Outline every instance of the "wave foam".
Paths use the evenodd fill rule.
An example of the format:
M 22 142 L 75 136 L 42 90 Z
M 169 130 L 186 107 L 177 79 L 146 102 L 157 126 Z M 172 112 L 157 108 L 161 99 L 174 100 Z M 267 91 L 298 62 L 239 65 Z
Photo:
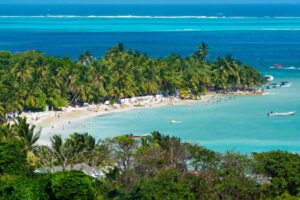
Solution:
M 271 17 L 267 16 L 261 17 L 239 16 L 188 16 L 149 16 L 129 15 L 109 15 L 105 16 L 99 15 L 89 15 L 85 16 L 77 15 L 39 15 L 25 16 L 2 15 L 4 16 L 0 16 L 0 18 L 93 18 L 114 19 L 119 19 L 117 18 L 124 19 L 222 19 L 226 18 L 231 19 L 249 19 L 264 18 L 285 19 L 300 19 L 300 17 Z
M 223 140 L 204 140 L 190 141 L 195 143 L 195 142 L 199 143 L 203 145 L 242 145 L 261 146 L 271 146 L 275 145 L 282 146 L 298 146 L 300 145 L 300 141 L 298 140 L 288 140 L 284 141 L 280 140 L 272 140 L 260 139 L 262 140 L 256 139 L 225 139 Z
M 298 68 L 294 66 L 289 66 L 291 67 L 284 67 L 278 68 L 274 67 L 270 67 L 270 69 L 274 69 L 283 70 L 300 70 L 300 68 Z

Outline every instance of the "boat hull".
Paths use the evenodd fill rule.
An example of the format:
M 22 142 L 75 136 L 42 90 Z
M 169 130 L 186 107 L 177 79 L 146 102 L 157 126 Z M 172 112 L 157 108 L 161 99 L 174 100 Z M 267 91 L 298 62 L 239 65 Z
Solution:
M 296 112 L 292 112 L 280 113 L 275 112 L 273 113 L 268 113 L 269 118 L 270 117 L 277 116 L 292 116 L 296 114 Z

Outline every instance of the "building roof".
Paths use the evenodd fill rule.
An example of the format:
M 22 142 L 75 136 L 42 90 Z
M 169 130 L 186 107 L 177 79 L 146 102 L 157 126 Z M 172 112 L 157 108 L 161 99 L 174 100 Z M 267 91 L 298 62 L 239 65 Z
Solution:
M 81 171 L 85 173 L 87 175 L 96 178 L 104 177 L 107 170 L 106 170 L 102 168 L 92 167 L 85 163 L 77 163 L 79 164 L 67 165 L 67 167 L 65 169 L 67 171 Z M 61 172 L 64 171 L 63 167 L 61 166 L 57 166 L 50 168 L 51 167 L 36 169 L 35 172 L 36 173 L 44 174 L 49 173 Z

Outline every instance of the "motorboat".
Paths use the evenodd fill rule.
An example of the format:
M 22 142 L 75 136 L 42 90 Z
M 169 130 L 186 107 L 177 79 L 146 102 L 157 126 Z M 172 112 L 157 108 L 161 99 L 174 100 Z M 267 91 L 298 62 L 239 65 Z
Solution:
M 281 85 L 276 83 L 272 83 L 270 84 L 265 88 L 270 89 L 281 87 Z
M 265 81 L 270 82 L 274 80 L 274 76 L 270 75 L 265 75 L 264 78 Z
M 273 68 L 277 69 L 281 69 L 282 67 L 282 65 L 280 64 L 275 64 L 274 63 Z
M 177 124 L 181 123 L 181 121 L 173 120 L 171 120 L 170 123 L 173 124 Z
M 280 87 L 287 88 L 287 87 L 291 87 L 292 85 L 293 84 L 286 81 L 285 81 L 280 83 Z
M 291 112 L 274 112 L 272 111 L 267 114 L 269 117 L 276 116 L 292 116 L 296 114 L 297 113 L 293 111 Z

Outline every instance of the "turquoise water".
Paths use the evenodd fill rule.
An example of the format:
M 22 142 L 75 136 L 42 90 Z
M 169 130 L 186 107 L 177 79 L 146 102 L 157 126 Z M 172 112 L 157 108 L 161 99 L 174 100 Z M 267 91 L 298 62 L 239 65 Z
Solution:
M 0 48 L 16 52 L 32 49 L 42 50 L 48 55 L 77 57 L 85 50 L 89 50 L 97 57 L 103 55 L 108 48 L 119 42 L 123 42 L 126 47 L 139 50 L 145 52 L 151 56 L 160 57 L 175 53 L 183 56 L 190 55 L 201 41 L 207 42 L 209 49 L 209 59 L 214 59 L 219 56 L 223 56 L 228 53 L 257 68 L 263 74 L 274 74 L 276 82 L 287 81 L 294 83 L 292 87 L 269 90 L 269 95 L 264 96 L 238 97 L 234 99 L 224 99 L 220 104 L 208 105 L 201 104 L 154 108 L 139 109 L 127 112 L 86 119 L 79 123 L 72 123 L 72 127 L 65 126 L 65 130 L 56 131 L 55 133 L 66 135 L 75 131 L 88 132 L 98 138 L 102 138 L 131 133 L 136 134 L 144 134 L 156 130 L 169 134 L 181 137 L 182 140 L 200 144 L 217 151 L 224 151 L 231 150 L 243 152 L 261 151 L 278 149 L 296 152 L 300 152 L 300 23 L 300 5 L 188 5 L 172 6 L 168 5 L 154 6 L 135 6 L 131 5 L 123 6 L 109 5 L 97 6 L 93 5 L 85 6 L 74 5 L 70 6 L 39 5 L 35 6 L 0 6 Z M 298 111 L 297 115 L 290 117 L 276 117 L 270 118 L 265 115 L 271 111 L 284 112 L 289 111 Z M 286 69 L 276 70 L 269 67 L 278 62 L 283 65 Z M 172 125 L 168 122 L 173 119 L 180 120 L 181 124 Z
M 234 30 L 238 31 L 245 30 L 292 30 L 290 31 L 300 30 L 300 17 L 221 17 L 213 16 L 209 17 L 205 16 L 134 16 L 130 15 L 122 16 L 88 16 L 66 15 L 48 15 L 44 16 L 0 16 L 0 31 L 25 31 L 48 32 L 141 32 L 182 31 L 215 31 Z
M 101 138 L 131 133 L 136 134 L 145 134 L 155 130 L 161 131 L 162 133 L 175 135 L 186 141 L 203 145 L 211 149 L 224 152 L 228 150 L 244 152 L 262 151 L 278 149 L 296 152 L 300 152 L 300 137 L 299 129 L 300 115 L 289 117 L 267 117 L 267 113 L 271 111 L 285 112 L 288 111 L 295 111 L 300 112 L 300 93 L 299 95 L 300 82 L 299 78 L 290 78 L 280 77 L 280 73 L 273 72 L 278 76 L 276 81 L 287 80 L 293 83 L 293 87 L 268 90 L 269 95 L 261 96 L 240 96 L 235 99 L 227 97 L 222 100 L 220 104 L 211 104 L 207 105 L 203 104 L 170 106 L 148 109 L 138 109 L 132 111 L 87 119 L 75 125 L 63 133 L 68 133 L 72 131 L 88 132 Z M 173 119 L 183 122 L 180 124 L 172 124 L 168 123 Z M 290 72 L 295 76 L 299 76 L 300 72 Z

